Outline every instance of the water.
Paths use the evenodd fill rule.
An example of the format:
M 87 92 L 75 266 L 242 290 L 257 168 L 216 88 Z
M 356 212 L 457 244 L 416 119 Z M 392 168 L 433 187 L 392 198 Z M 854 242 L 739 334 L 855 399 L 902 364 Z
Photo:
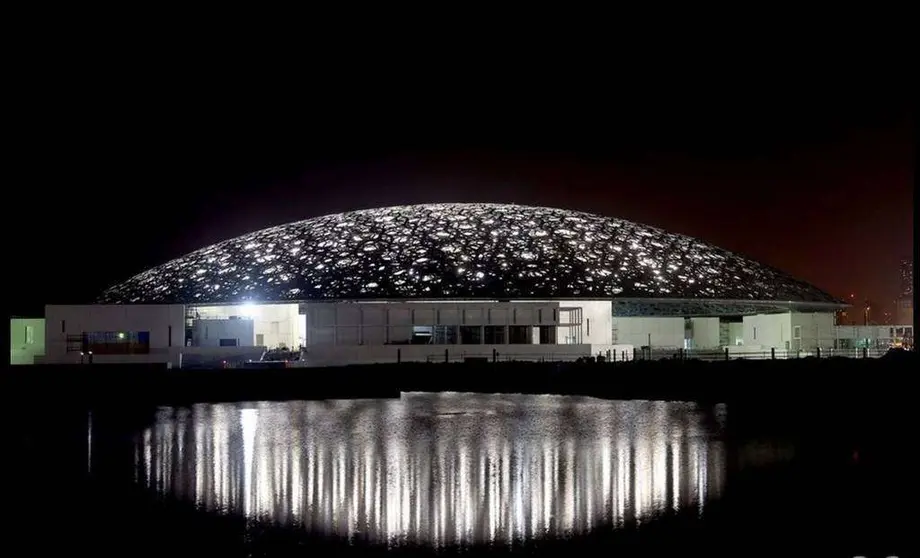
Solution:
M 5 484 L 5 539 L 9 548 L 38 544 L 53 554 L 80 553 L 180 556 L 328 555 L 365 555 L 370 546 L 421 554 L 471 547 L 488 552 L 552 555 L 667 555 L 698 552 L 711 556 L 778 556 L 809 548 L 824 556 L 903 556 L 916 506 L 909 480 L 916 465 L 913 437 L 916 408 L 889 400 L 773 402 L 768 400 L 723 406 L 563 397 L 444 394 L 410 394 L 395 400 L 213 404 L 157 409 L 128 404 L 96 408 L 89 414 L 83 406 L 25 398 L 5 407 L 7 432 L 0 468 Z
M 156 491 L 195 504 L 200 510 L 245 516 L 287 526 L 319 536 L 332 536 L 390 545 L 412 544 L 439 547 L 484 543 L 505 544 L 548 537 L 577 536 L 650 520 L 667 512 L 704 513 L 708 504 L 719 499 L 726 484 L 725 410 L 722 406 L 703 408 L 694 404 L 638 401 L 619 402 L 556 396 L 439 394 L 407 394 L 397 400 L 204 404 L 187 408 L 159 410 L 154 423 L 137 436 L 135 452 L 138 481 Z

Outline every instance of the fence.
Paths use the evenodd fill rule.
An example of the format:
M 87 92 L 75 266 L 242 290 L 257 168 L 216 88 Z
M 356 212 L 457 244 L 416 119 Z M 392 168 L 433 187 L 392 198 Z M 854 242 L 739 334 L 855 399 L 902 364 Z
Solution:
M 425 357 L 425 362 L 434 363 L 488 362 L 574 362 L 587 357 L 583 355 L 561 353 L 557 354 L 553 353 L 526 353 L 522 352 L 504 353 L 496 351 L 492 356 L 484 355 L 480 353 L 472 353 L 468 354 L 461 351 L 457 352 L 448 352 L 444 355 L 429 355 Z
M 313 355 L 307 349 L 298 360 L 284 361 L 283 367 L 306 367 L 352 365 L 415 363 L 453 363 L 530 362 L 563 363 L 590 360 L 613 363 L 635 361 L 686 360 L 714 361 L 819 358 L 879 358 L 889 350 L 868 347 L 856 349 L 823 349 L 811 351 L 798 351 L 777 349 L 740 351 L 737 347 L 712 350 L 693 350 L 638 347 L 627 350 L 611 350 L 597 351 L 592 356 L 586 353 L 541 351 L 535 352 L 523 350 L 519 347 L 510 346 L 508 351 L 494 350 L 490 353 L 474 350 L 464 351 L 461 345 L 438 352 L 423 355 L 403 353 L 399 348 L 390 354 L 370 353 L 362 356 L 359 351 L 347 356 L 338 355 L 332 358 L 327 356 Z M 225 363 L 227 367 L 246 366 L 242 363 Z
M 800 351 L 780 349 L 775 349 L 751 351 L 741 351 L 728 348 L 717 350 L 651 349 L 636 349 L 634 359 L 639 360 L 664 360 L 668 359 L 714 361 L 725 360 L 760 360 L 810 358 L 880 358 L 888 352 L 888 348 L 865 347 L 853 349 L 815 349 L 811 351 Z
M 604 351 L 590 357 L 567 354 L 513 352 L 504 353 L 496 351 L 490 358 L 479 353 L 467 354 L 462 351 L 445 351 L 445 355 L 428 355 L 425 361 L 430 363 L 487 362 L 504 362 L 519 361 L 542 362 L 572 362 L 583 358 L 598 359 L 610 362 L 622 362 L 638 360 L 654 361 L 661 360 L 699 360 L 703 361 L 792 359 L 805 358 L 879 358 L 885 355 L 889 349 L 867 347 L 856 349 L 816 349 L 812 351 L 799 351 L 776 349 L 757 351 L 737 351 L 729 349 L 709 350 L 661 349 L 636 348 L 631 351 Z

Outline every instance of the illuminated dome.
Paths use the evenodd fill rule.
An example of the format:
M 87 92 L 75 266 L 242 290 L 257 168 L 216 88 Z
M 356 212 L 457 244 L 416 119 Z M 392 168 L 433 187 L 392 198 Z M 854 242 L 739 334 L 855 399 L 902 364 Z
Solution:
M 494 299 L 575 298 L 660 301 L 681 300 L 688 304 L 720 301 L 837 304 L 828 294 L 777 270 L 690 237 L 623 220 L 560 209 L 513 205 L 456 203 L 389 207 L 328 215 L 266 229 L 211 245 L 149 270 L 103 292 L 99 303 L 224 303 L 308 300 L 392 299 Z

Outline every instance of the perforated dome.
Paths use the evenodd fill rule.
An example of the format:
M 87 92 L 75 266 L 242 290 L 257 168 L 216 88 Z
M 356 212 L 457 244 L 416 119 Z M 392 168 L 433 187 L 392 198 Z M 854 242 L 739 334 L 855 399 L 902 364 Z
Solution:
M 398 206 L 328 215 L 261 230 L 212 245 L 141 273 L 103 293 L 99 303 L 225 303 L 309 300 L 477 298 L 484 299 L 565 298 L 693 299 L 835 303 L 831 296 L 780 271 L 690 237 L 623 220 L 561 209 L 514 205 L 457 203 Z

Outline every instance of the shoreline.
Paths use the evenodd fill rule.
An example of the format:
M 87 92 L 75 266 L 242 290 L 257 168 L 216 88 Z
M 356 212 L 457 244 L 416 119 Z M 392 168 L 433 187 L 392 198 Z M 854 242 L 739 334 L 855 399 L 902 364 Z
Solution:
M 181 370 L 141 366 L 105 365 L 8 367 L 2 382 L 3 392 L 14 405 L 42 400 L 94 407 L 179 406 L 197 403 L 298 400 L 400 398 L 404 392 L 458 392 L 488 394 L 537 394 L 582 396 L 613 400 L 622 399 L 685 401 L 707 404 L 726 403 L 752 403 L 793 404 L 797 402 L 891 400 L 909 396 L 910 371 L 916 368 L 915 353 L 889 359 L 813 359 L 709 362 L 693 361 L 641 361 L 625 363 L 457 363 L 378 365 L 320 368 Z

